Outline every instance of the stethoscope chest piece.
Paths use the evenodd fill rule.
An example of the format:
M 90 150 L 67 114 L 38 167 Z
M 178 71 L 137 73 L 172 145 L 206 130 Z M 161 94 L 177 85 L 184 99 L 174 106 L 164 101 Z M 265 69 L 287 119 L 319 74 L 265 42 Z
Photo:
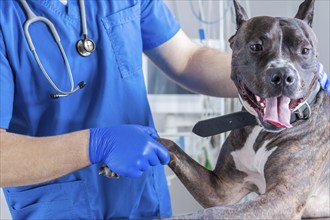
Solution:
M 26 38 L 28 44 L 42 72 L 52 86 L 58 93 L 53 93 L 49 96 L 54 99 L 67 96 L 74 93 L 78 90 L 83 88 L 86 84 L 86 82 L 82 81 L 75 87 L 70 65 L 67 58 L 66 54 L 61 43 L 61 41 L 53 23 L 46 18 L 41 16 L 36 16 L 30 8 L 26 0 L 20 0 L 21 3 L 26 12 L 27 16 L 27 20 L 24 24 L 24 31 Z M 29 33 L 29 27 L 32 23 L 41 21 L 46 24 L 50 30 L 60 50 L 65 63 L 67 68 L 68 75 L 70 80 L 71 88 L 69 91 L 64 91 L 58 88 L 56 84 L 48 74 L 41 62 L 35 49 L 33 42 Z M 86 57 L 90 55 L 96 48 L 94 41 L 88 38 L 85 7 L 84 0 L 79 0 L 81 16 L 82 29 L 83 35 L 83 39 L 79 40 L 76 45 L 77 50 L 80 55 Z
M 86 38 L 79 40 L 76 44 L 76 48 L 78 52 L 81 56 L 87 57 L 88 56 L 95 50 L 96 46 L 93 40 Z

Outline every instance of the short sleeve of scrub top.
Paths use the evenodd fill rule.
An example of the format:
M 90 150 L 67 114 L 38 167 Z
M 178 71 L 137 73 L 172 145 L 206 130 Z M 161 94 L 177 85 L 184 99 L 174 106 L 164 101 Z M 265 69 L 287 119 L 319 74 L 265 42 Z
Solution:
M 14 81 L 11 69 L 8 60 L 6 56 L 5 46 L 3 38 L 2 30 L 0 27 L 0 128 L 4 128 L 4 129 L 8 128 L 12 114 L 13 103 L 14 93 Z
M 158 46 L 165 42 L 173 36 L 179 30 L 180 26 L 176 21 L 173 14 L 171 13 L 163 2 L 158 0 L 151 0 L 149 1 L 142 1 L 141 20 L 141 27 L 143 43 L 143 49 L 148 50 Z

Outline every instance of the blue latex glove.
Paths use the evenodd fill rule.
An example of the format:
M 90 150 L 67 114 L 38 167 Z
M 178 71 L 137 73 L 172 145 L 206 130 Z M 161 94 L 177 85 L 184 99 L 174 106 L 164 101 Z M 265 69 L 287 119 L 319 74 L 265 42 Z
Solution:
M 117 125 L 105 128 L 94 128 L 90 129 L 89 152 L 89 158 L 92 164 L 101 162 L 105 163 L 111 170 L 121 176 L 130 177 L 136 177 L 142 175 L 143 171 L 148 170 L 150 166 L 154 166 L 162 164 L 164 165 L 168 163 L 170 159 L 170 156 L 166 148 L 154 139 L 159 137 L 155 129 L 138 125 Z
M 320 63 L 318 63 L 319 71 L 319 79 L 318 79 L 322 87 L 323 88 L 327 91 L 330 96 L 330 83 L 328 78 L 328 74 L 324 71 L 323 65 Z

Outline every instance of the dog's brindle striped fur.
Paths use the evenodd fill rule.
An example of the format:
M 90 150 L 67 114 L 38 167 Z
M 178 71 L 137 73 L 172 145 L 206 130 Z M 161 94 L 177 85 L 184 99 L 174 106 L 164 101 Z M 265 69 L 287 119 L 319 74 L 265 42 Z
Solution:
M 329 172 L 330 168 L 330 151 L 329 138 L 330 134 L 329 111 L 330 102 L 329 97 L 325 90 L 321 89 L 311 104 L 311 116 L 306 120 L 299 120 L 293 123 L 291 128 L 285 129 L 279 132 L 269 132 L 259 126 L 250 126 L 232 131 L 222 147 L 215 169 L 211 171 L 207 170 L 182 151 L 174 142 L 164 139 L 158 139 L 162 144 L 168 148 L 171 155 L 169 166 L 175 173 L 193 196 L 205 209 L 188 215 L 176 216 L 180 219 L 290 219 L 330 217 L 329 182 L 330 176 Z M 306 0 L 300 7 L 296 17 L 312 22 L 314 0 Z M 237 203 L 250 192 L 255 192 L 259 194 L 255 199 L 242 203 Z M 241 12 L 242 8 L 235 1 L 238 27 L 244 16 Z M 311 84 L 303 86 L 312 86 L 313 80 L 306 80 Z M 318 75 L 315 69 L 312 75 Z M 299 77 L 305 77 L 301 72 Z M 237 58 L 233 57 L 233 64 Z M 232 76 L 238 74 L 234 71 Z M 236 40 L 231 38 L 232 42 Z
M 329 217 L 329 180 L 330 176 L 329 143 L 329 108 L 330 104 L 329 97 L 325 91 L 320 91 L 312 107 L 312 116 L 307 120 L 301 120 L 294 123 L 293 128 L 287 129 L 279 133 L 273 133 L 262 131 L 259 135 L 253 147 L 257 151 L 262 144 L 264 140 L 272 140 L 265 146 L 268 150 L 277 147 L 268 159 L 264 168 L 266 183 L 266 192 L 248 203 L 235 204 L 251 191 L 259 193 L 258 189 L 255 185 L 244 181 L 246 174 L 236 169 L 231 152 L 239 149 L 243 146 L 253 127 L 248 127 L 232 131 L 222 147 L 216 167 L 213 171 L 209 171 L 199 164 L 186 154 L 172 141 L 162 139 L 158 140 L 169 149 L 171 156 L 170 167 L 197 201 L 206 209 L 199 212 L 185 216 L 178 216 L 179 219 L 274 219 L 298 219 L 302 217 Z

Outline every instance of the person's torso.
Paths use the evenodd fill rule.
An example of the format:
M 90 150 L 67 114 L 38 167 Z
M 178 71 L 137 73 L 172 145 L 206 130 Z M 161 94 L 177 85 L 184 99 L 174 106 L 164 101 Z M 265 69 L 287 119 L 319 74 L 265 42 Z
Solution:
M 43 1 L 28 1 L 30 7 L 37 16 L 43 16 L 52 21 L 60 37 L 72 71 L 75 86 L 82 81 L 86 81 L 86 86 L 70 96 L 53 100 L 49 95 L 56 92 L 44 76 L 27 44 L 23 28 L 26 19 L 26 15 L 18 1 L 7 3 L 7 14 L 4 19 L 6 23 L 13 24 L 10 31 L 3 28 L 8 58 L 15 78 L 15 97 L 13 115 L 9 129 L 11 131 L 34 136 L 43 136 L 54 135 L 94 127 L 103 127 L 113 124 L 130 123 L 146 125 L 153 125 L 146 97 L 146 92 L 142 70 L 142 43 L 140 27 L 140 1 L 85 1 L 87 24 L 89 37 L 96 43 L 96 50 L 88 57 L 81 57 L 76 50 L 76 42 L 83 38 L 80 20 L 80 13 L 78 1 L 69 1 L 67 6 L 55 0 Z M 41 62 L 47 72 L 59 89 L 66 91 L 70 90 L 70 80 L 63 57 L 51 33 L 44 23 L 38 22 L 30 25 L 29 32 Z

